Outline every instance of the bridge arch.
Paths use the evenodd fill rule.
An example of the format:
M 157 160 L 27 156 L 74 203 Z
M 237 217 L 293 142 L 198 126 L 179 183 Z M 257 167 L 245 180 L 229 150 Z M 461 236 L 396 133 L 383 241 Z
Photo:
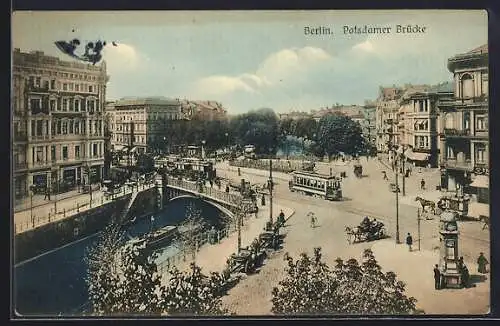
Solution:
M 194 199 L 199 200 L 208 204 L 219 210 L 221 212 L 225 214 L 231 218 L 234 218 L 235 214 L 230 210 L 223 206 L 215 202 L 208 199 L 208 200 L 202 197 L 188 194 L 183 194 L 185 195 L 174 196 L 176 197 L 170 198 L 166 203 L 170 203 L 177 200 L 184 199 Z

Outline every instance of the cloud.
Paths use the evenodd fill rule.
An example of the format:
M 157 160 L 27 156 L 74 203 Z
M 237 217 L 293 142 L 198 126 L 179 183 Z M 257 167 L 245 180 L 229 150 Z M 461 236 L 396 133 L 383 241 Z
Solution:
M 127 44 L 122 43 L 118 43 L 118 45 L 114 46 L 111 44 L 107 44 L 103 51 L 103 57 L 106 62 L 108 70 L 112 73 L 118 73 L 121 71 L 133 71 L 137 70 L 141 67 L 143 62 L 149 60 L 145 56 L 139 53 L 134 46 Z
M 245 73 L 235 76 L 229 76 L 215 75 L 203 78 L 195 82 L 194 86 L 196 94 L 213 95 L 222 95 L 237 91 L 242 91 L 252 93 L 259 92 L 267 88 L 293 82 L 300 74 L 316 67 L 321 63 L 330 60 L 331 56 L 321 48 L 309 47 L 295 48 L 284 49 L 271 54 L 260 63 L 254 73 Z
M 355 50 L 359 50 L 365 52 L 373 52 L 374 50 L 373 44 L 368 40 L 365 41 L 357 44 L 353 46 L 354 51 Z

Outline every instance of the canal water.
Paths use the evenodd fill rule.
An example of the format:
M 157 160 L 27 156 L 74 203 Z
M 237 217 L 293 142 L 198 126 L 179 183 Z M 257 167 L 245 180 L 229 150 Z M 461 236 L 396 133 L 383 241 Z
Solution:
M 98 234 L 87 237 L 18 264 L 14 268 L 14 299 L 16 311 L 19 315 L 34 316 L 80 315 L 88 301 L 88 294 L 85 279 L 87 267 L 83 259 L 87 250 L 98 238 Z M 169 203 L 154 219 L 152 224 L 150 218 L 143 218 L 128 227 L 127 232 L 132 238 L 141 236 L 150 231 L 170 225 L 175 225 L 182 221 L 185 217 L 188 206 L 193 205 L 202 212 L 202 216 L 209 225 L 220 225 L 220 211 L 215 207 L 199 199 L 191 198 L 180 198 Z M 162 249 L 161 259 L 165 259 L 177 252 L 171 247 Z

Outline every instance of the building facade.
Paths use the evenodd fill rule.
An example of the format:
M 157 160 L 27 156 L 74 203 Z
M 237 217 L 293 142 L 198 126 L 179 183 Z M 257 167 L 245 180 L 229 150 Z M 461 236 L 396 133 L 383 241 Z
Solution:
M 378 152 L 391 154 L 391 151 L 394 145 L 399 143 L 398 123 L 399 107 L 399 101 L 403 92 L 403 89 L 398 87 L 392 86 L 394 87 L 380 87 L 379 94 L 376 103 L 376 110 L 375 114 L 376 124 L 376 131 L 377 135 L 376 140 L 376 146 Z M 389 160 L 393 160 L 390 156 Z
M 440 163 L 442 170 L 442 188 L 462 194 L 476 192 L 469 187 L 475 181 L 489 176 L 489 148 L 488 125 L 488 49 L 485 45 L 466 53 L 457 55 L 448 59 L 448 70 L 454 75 L 454 98 L 447 101 L 441 101 L 439 105 L 440 111 L 440 125 L 439 129 L 440 143 L 440 148 L 444 154 Z M 478 200 L 483 202 L 488 201 L 489 183 L 483 181 L 477 192 Z
M 440 101 L 445 101 L 453 97 L 453 93 L 452 84 L 447 82 L 430 87 L 426 87 L 419 90 L 411 89 L 402 96 L 400 104 L 398 129 L 400 137 L 399 152 L 404 152 L 406 159 L 412 162 L 416 165 L 432 167 L 435 168 L 439 166 L 439 158 L 441 153 L 439 146 L 438 126 L 439 106 Z
M 104 147 L 104 135 L 103 113 L 106 89 L 106 84 L 109 78 L 106 74 L 106 66 L 105 62 L 95 66 L 78 62 L 63 61 L 56 57 L 48 56 L 39 51 L 26 53 L 14 48 L 13 55 L 12 88 L 12 113 L 13 145 L 12 149 L 14 194 L 15 198 L 21 198 L 29 195 L 29 190 L 33 188 L 35 192 L 44 192 L 50 189 L 55 193 L 75 188 L 82 184 L 88 184 L 90 178 L 94 183 L 102 178 Z
M 181 100 L 181 110 L 183 114 L 184 118 L 189 120 L 194 119 L 209 121 L 220 120 L 227 120 L 228 118 L 227 111 L 220 102 L 214 101 L 199 101 Z
M 171 99 L 160 97 L 152 97 L 150 98 L 126 98 L 113 102 L 107 104 L 106 111 L 109 115 L 109 123 L 111 135 L 111 146 L 112 150 L 128 150 L 139 154 L 151 151 L 153 144 L 161 143 L 162 128 L 165 128 L 165 121 L 170 120 L 177 120 L 184 119 L 184 115 L 181 109 L 181 102 L 176 99 Z

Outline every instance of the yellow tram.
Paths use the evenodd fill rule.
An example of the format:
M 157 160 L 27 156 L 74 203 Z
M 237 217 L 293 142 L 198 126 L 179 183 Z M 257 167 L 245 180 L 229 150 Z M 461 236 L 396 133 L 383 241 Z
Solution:
M 342 200 L 341 180 L 342 179 L 336 176 L 324 175 L 312 172 L 300 171 L 296 171 L 292 173 L 292 178 L 289 182 L 289 187 L 290 191 L 320 197 L 327 200 Z

